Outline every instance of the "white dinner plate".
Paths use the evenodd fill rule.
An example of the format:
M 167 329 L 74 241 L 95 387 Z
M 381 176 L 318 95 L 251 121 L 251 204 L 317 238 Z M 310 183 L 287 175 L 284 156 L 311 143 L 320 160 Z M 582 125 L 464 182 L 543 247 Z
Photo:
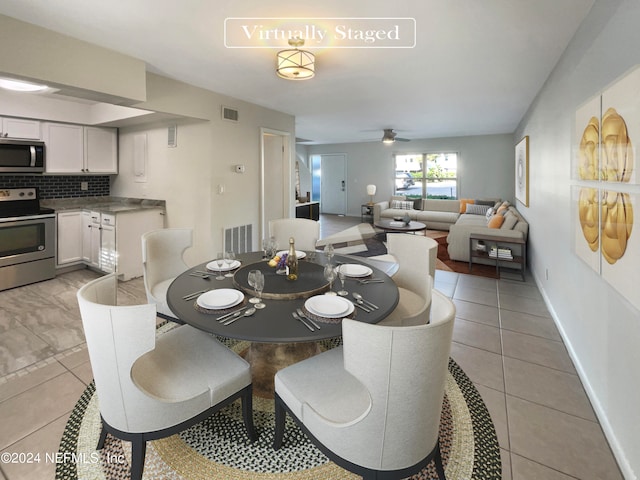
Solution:
M 298 259 L 302 259 L 302 258 L 306 257 L 306 253 L 304 251 L 300 251 L 296 250 L 296 255 Z M 285 250 L 277 252 L 277 255 L 281 257 L 286 253 L 288 254 L 288 250 Z
M 305 303 L 305 308 L 311 313 L 322 317 L 331 318 L 336 318 L 345 317 L 349 315 L 353 312 L 355 307 L 353 303 L 350 301 L 338 296 L 320 295 L 307 299 Z
M 372 269 L 366 266 L 359 264 L 344 264 L 340 266 L 340 271 L 346 275 L 344 276 L 351 277 L 365 277 L 370 275 L 374 272 Z
M 224 261 L 222 265 L 219 269 L 217 263 L 214 259 L 214 261 L 210 262 L 206 265 L 206 268 L 213 271 L 228 271 L 233 270 L 239 267 L 240 267 L 241 263 L 239 260 L 235 260 L 230 264 L 225 263 Z
M 238 290 L 232 289 L 215 289 L 204 293 L 197 298 L 197 303 L 201 308 L 217 310 L 229 308 L 239 304 L 244 298 L 244 294 Z

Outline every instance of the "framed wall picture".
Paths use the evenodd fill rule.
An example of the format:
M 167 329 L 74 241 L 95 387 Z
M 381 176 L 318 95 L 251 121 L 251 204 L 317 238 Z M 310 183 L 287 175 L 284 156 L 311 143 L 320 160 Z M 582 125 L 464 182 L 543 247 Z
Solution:
M 529 137 L 525 136 L 515 147 L 515 198 L 527 207 L 529 206 Z

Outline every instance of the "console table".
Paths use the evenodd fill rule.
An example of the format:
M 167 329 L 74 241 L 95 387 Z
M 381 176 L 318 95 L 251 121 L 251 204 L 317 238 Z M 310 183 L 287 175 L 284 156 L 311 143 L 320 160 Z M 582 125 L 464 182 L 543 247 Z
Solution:
M 300 203 L 296 204 L 296 218 L 304 218 L 319 221 L 319 215 L 320 203 L 316 201 L 317 202 L 310 202 Z
M 526 241 L 522 239 L 512 238 L 506 238 L 492 235 L 471 233 L 469 237 L 469 272 L 472 272 L 473 258 L 484 258 L 492 261 L 495 260 L 496 267 L 496 271 L 499 275 L 500 262 L 509 263 L 513 263 L 521 265 L 521 270 L 522 281 L 525 281 L 526 265 Z M 501 248 L 513 247 L 514 246 L 520 246 L 520 255 L 514 255 L 510 258 L 501 257 L 496 253 L 495 258 L 490 255 L 490 250 L 493 246 L 497 251 Z M 478 250 L 477 246 L 479 241 L 485 242 L 485 250 Z

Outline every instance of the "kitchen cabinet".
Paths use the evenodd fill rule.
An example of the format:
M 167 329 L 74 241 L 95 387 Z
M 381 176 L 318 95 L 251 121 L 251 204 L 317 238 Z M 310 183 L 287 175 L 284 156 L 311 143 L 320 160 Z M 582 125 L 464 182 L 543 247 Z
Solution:
M 78 210 L 76 211 L 68 211 L 57 213 L 57 250 L 56 265 L 62 266 L 80 262 L 83 262 L 82 223 L 82 212 Z
M 41 140 L 41 121 L 18 118 L 6 117 L 0 117 L 0 137 L 16 138 L 21 139 L 32 139 Z
M 117 174 L 117 161 L 118 157 L 117 144 L 117 130 L 113 128 L 102 128 L 50 122 L 42 123 L 43 138 L 46 146 L 46 173 L 65 174 Z
M 85 173 L 100 174 L 118 174 L 118 151 L 117 130 L 112 128 L 101 128 L 84 126 L 84 137 Z
M 95 268 L 100 268 L 100 262 L 101 230 L 101 213 L 94 211 L 85 211 L 82 212 L 82 236 L 81 236 L 83 255 L 83 261 L 88 265 Z
M 83 127 L 79 125 L 43 122 L 43 139 L 45 143 L 46 153 L 45 169 L 46 173 L 59 173 L 72 174 L 81 173 L 84 165 Z
M 118 266 L 118 246 L 116 242 L 116 215 L 103 213 L 101 219 L 100 262 L 100 270 L 107 273 L 113 273 Z M 131 244 L 126 247 L 129 248 L 135 248 L 135 244 Z

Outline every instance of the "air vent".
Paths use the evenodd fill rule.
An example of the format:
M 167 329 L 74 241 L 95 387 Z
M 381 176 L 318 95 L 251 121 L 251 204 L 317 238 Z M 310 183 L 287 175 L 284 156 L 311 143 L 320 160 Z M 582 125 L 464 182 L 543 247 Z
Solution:
M 236 110 L 228 107 L 222 106 L 222 118 L 225 120 L 234 122 L 238 122 L 239 120 L 239 112 Z
M 177 147 L 177 125 L 173 125 L 168 127 L 168 147 L 174 148 Z

